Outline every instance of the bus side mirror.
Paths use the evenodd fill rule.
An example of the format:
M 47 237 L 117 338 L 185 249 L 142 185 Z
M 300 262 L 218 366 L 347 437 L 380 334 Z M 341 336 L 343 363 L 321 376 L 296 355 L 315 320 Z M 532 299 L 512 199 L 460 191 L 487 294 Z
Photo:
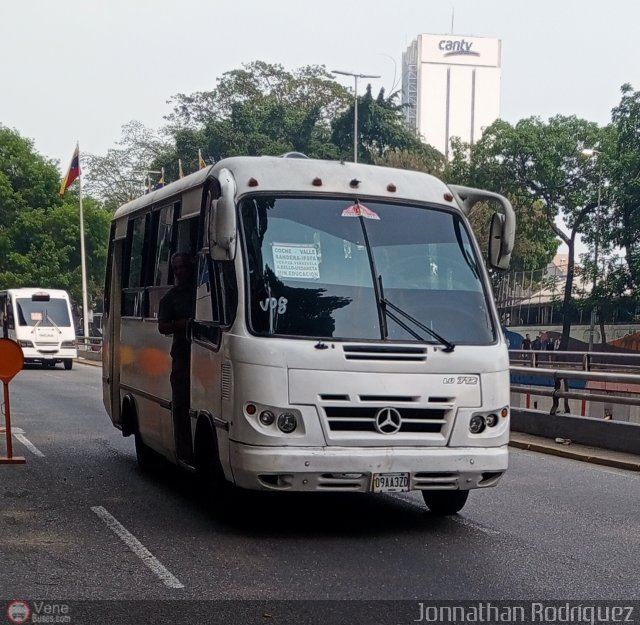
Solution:
M 235 256 L 237 236 L 237 229 L 235 205 L 235 197 L 236 187 L 234 179 L 229 170 L 222 168 L 219 173 L 218 178 L 220 189 L 220 196 L 215 202 L 215 206 L 209 207 L 209 237 L 211 257 L 215 260 L 233 260 Z
M 515 213 L 510 202 L 505 196 L 489 191 L 458 185 L 448 185 L 451 190 L 464 214 L 468 216 L 477 202 L 497 202 L 502 208 L 503 213 L 495 213 L 492 218 L 489 237 L 488 263 L 491 268 L 504 270 L 508 269 L 515 241 L 516 219 Z
M 505 252 L 507 238 L 505 232 L 506 217 L 500 213 L 494 213 L 492 217 L 490 228 L 489 238 L 488 261 L 491 268 L 505 270 L 509 267 L 511 256 L 511 251 Z

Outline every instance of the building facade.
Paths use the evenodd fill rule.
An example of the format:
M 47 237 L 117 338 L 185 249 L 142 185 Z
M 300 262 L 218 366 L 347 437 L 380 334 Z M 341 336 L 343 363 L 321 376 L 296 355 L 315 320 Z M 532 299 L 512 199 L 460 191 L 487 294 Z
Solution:
M 427 143 L 439 150 L 448 158 L 450 153 L 452 137 L 458 137 L 465 142 L 472 144 L 479 139 L 484 129 L 496 120 L 500 113 L 501 66 L 501 40 L 495 39 L 452 35 L 420 34 L 402 55 L 402 99 L 408 126 Z

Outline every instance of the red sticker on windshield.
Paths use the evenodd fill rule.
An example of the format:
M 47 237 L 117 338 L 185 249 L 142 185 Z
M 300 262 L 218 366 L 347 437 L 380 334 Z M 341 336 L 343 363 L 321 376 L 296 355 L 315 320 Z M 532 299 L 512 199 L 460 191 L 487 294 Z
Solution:
M 373 211 L 358 202 L 355 203 L 342 211 L 341 216 L 346 217 L 361 217 L 369 219 L 380 220 L 380 217 Z

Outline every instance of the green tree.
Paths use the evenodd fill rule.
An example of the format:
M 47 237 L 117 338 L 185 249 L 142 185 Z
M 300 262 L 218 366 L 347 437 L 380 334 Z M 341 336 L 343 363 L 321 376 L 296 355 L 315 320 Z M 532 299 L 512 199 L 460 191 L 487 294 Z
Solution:
M 163 137 L 157 132 L 147 128 L 139 122 L 133 121 L 122 127 L 122 135 L 116 147 L 108 150 L 106 156 L 99 156 L 91 154 L 83 154 L 82 166 L 87 180 L 85 187 L 88 194 L 103 200 L 107 209 L 112 210 L 144 193 L 149 183 L 156 184 L 161 175 L 157 173 L 148 173 L 150 169 L 156 172 L 161 171 L 156 163 L 171 163 L 175 153 L 170 140 Z M 164 173 L 177 177 L 177 159 L 173 170 Z
M 481 188 L 500 193 L 508 197 L 515 211 L 517 224 L 515 244 L 511 259 L 510 269 L 514 272 L 519 272 L 543 269 L 553 258 L 557 251 L 559 243 L 554 231 L 548 225 L 543 202 L 523 191 L 499 158 L 494 158 L 483 143 L 471 146 L 457 139 L 452 142 L 451 160 L 447 162 L 441 177 L 449 183 Z M 490 221 L 495 209 L 489 205 L 479 204 L 471 214 L 470 218 L 475 234 L 480 242 L 488 241 Z
M 586 225 L 593 214 L 597 203 L 593 198 L 591 177 L 587 175 L 584 157 L 581 153 L 581 147 L 596 145 L 603 137 L 604 131 L 594 123 L 571 116 L 555 116 L 545 122 L 535 117 L 522 120 L 514 126 L 499 120 L 486 130 L 482 138 L 474 147 L 471 158 L 474 170 L 480 169 L 492 176 L 496 187 L 514 199 L 516 205 L 531 206 L 536 202 L 541 203 L 547 225 L 568 247 L 568 266 L 563 301 L 563 331 L 560 348 L 567 349 L 571 324 L 570 311 L 575 268 L 575 244 L 577 235 L 587 229 Z
M 377 97 L 373 98 L 371 85 L 367 85 L 366 92 L 357 98 L 358 124 L 358 162 L 372 163 L 377 159 L 383 158 L 387 151 L 412 152 L 421 154 L 435 161 L 438 157 L 435 149 L 425 145 L 405 126 L 402 114 L 402 106 L 397 104 L 397 92 L 385 98 L 385 90 L 381 89 Z M 353 151 L 355 123 L 355 103 L 352 99 L 348 108 L 332 124 L 332 141 L 339 147 L 341 158 L 353 158 Z
M 625 289 L 629 288 L 637 292 L 640 288 L 640 92 L 634 90 L 630 84 L 624 84 L 621 88 L 621 102 L 612 110 L 612 135 L 609 143 L 605 144 L 602 155 L 601 164 L 610 183 L 605 191 L 605 196 L 611 207 L 602 226 L 609 226 L 608 238 L 613 246 L 622 248 L 626 262 L 627 278 L 621 282 L 620 286 Z M 618 266 L 618 277 L 622 273 Z
M 336 148 L 331 144 L 329 121 L 348 101 L 348 91 L 335 82 L 323 66 L 308 66 L 289 72 L 280 66 L 257 61 L 244 66 L 240 69 L 225 73 L 213 90 L 190 95 L 178 94 L 171 99 L 175 109 L 168 117 L 167 133 L 175 139 L 176 151 L 172 157 L 174 162 L 179 158 L 191 168 L 197 153 L 196 145 L 208 159 L 216 160 L 235 155 L 275 155 L 291 151 L 299 151 L 313 157 L 330 158 L 337 156 Z
M 60 203 L 57 194 L 60 183 L 60 177 L 54 162 L 46 159 L 35 152 L 31 141 L 20 136 L 18 132 L 0 125 L 0 229 L 9 225 L 20 211 L 38 208 L 47 209 Z
M 6 239 L 10 243 L 0 274 L 0 284 L 4 288 L 38 286 L 68 290 L 73 301 L 78 305 L 82 302 L 81 260 L 80 253 L 80 227 L 78 198 L 68 192 L 65 203 L 49 209 L 37 209 L 21 211 L 6 232 Z M 110 212 L 102 208 L 98 202 L 90 198 L 85 198 L 83 204 L 85 239 L 85 256 L 87 271 L 87 287 L 90 303 L 94 303 L 102 297 L 107 246 L 111 216 Z

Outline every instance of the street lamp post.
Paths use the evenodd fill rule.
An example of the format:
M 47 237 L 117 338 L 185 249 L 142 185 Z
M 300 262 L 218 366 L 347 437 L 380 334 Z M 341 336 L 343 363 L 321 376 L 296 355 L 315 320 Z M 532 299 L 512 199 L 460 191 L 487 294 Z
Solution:
M 338 70 L 332 70 L 332 73 L 355 77 L 354 98 L 354 163 L 358 163 L 358 94 L 358 78 L 380 78 L 380 76 L 374 75 L 368 75 Z
M 600 236 L 599 232 L 601 212 L 601 199 L 602 177 L 601 167 L 599 159 L 600 151 L 592 148 L 585 148 L 580 152 L 589 158 L 597 158 L 598 178 L 596 218 L 596 228 L 594 244 L 594 270 L 592 288 L 592 296 L 595 291 L 597 283 L 598 265 L 599 240 Z M 592 307 L 590 322 L 589 345 L 588 352 L 593 351 L 593 340 L 595 328 L 596 314 L 596 307 L 594 303 Z

